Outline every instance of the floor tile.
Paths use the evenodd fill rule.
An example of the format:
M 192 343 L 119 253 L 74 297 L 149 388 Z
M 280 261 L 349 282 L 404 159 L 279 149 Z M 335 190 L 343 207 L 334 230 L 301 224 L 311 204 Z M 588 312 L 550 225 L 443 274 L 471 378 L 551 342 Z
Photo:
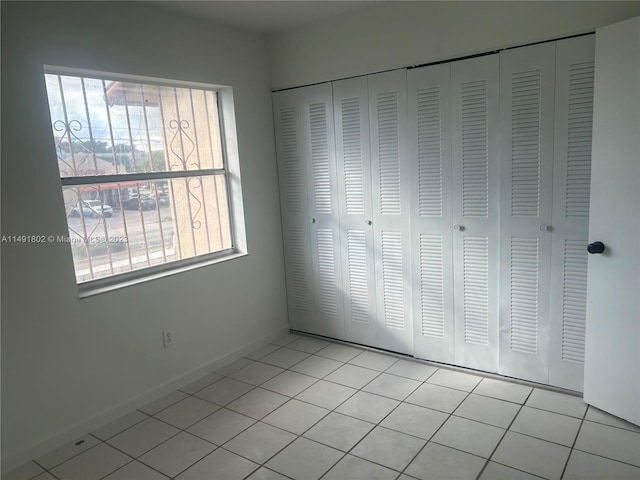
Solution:
M 572 447 L 582 421 L 576 418 L 524 406 L 519 413 L 509 430 L 567 446 Z
M 242 480 L 254 470 L 258 468 L 258 465 L 248 460 L 226 450 L 219 448 L 179 475 L 175 480 L 196 480 L 213 479 L 236 480 Z
M 485 424 L 462 418 L 451 416 L 439 430 L 432 439 L 432 441 L 476 455 L 486 458 L 489 458 L 505 433 L 504 429 Z
M 536 475 L 552 480 L 559 479 L 569 455 L 570 449 L 559 445 L 509 431 L 502 440 L 492 458 L 496 462 Z
M 397 362 L 399 358 L 370 351 L 363 351 L 363 352 L 348 362 L 351 364 L 379 371 L 383 371 L 387 369 Z
M 299 438 L 269 461 L 266 466 L 272 469 L 296 480 L 317 480 L 334 465 L 339 461 L 344 454 L 339 451 L 304 438 Z
M 425 383 L 416 389 L 405 401 L 413 404 L 446 412 L 451 413 L 457 408 L 467 395 L 465 392 L 453 389 Z
M 259 362 L 256 362 L 237 371 L 230 375 L 230 378 L 254 385 L 259 385 L 263 383 L 284 371 L 282 368 L 277 367 Z
M 479 480 L 539 480 L 541 477 L 536 476 L 493 462 L 489 462 L 480 476 Z
M 136 410 L 92 432 L 92 434 L 102 440 L 106 440 L 134 425 L 148 418 L 148 415 Z
M 249 391 L 253 388 L 251 385 L 229 378 L 223 378 L 212 385 L 196 393 L 195 396 L 222 406 L 226 405 Z
M 176 390 L 142 407 L 137 409 L 149 415 L 154 415 L 164 409 L 182 400 L 188 396 L 188 395 L 182 392 Z
M 317 355 L 335 360 L 342 362 L 347 362 L 356 356 L 363 352 L 361 349 L 339 344 L 334 344 L 332 343 L 326 347 L 321 350 L 317 352 Z
M 224 448 L 256 462 L 262 464 L 295 439 L 295 435 L 275 427 L 258 422 L 226 443 Z
M 347 479 L 352 480 L 395 480 L 397 476 L 398 472 L 351 455 L 345 455 L 323 478 L 323 480 L 343 480 Z
M 352 365 L 346 364 L 344 365 L 325 377 L 325 380 L 331 381 L 339 384 L 358 389 L 362 388 L 372 380 L 379 375 L 379 372 L 370 369 Z
M 105 477 L 104 480 L 167 480 L 166 476 L 137 461 L 134 460 Z
M 584 419 L 594 422 L 625 429 L 637 432 L 640 432 L 640 426 L 635 425 L 622 419 L 609 414 L 592 406 L 590 406 Z
M 414 380 L 385 373 L 383 373 L 366 385 L 362 390 L 372 393 L 385 396 L 399 400 L 403 400 L 412 393 L 415 389 L 421 385 L 421 382 Z
M 31 461 L 24 464 L 9 471 L 2 475 L 2 480 L 29 480 L 45 471 L 44 469 L 32 461 Z
M 269 354 L 281 348 L 280 346 L 272 344 L 268 344 L 260 348 L 253 352 L 244 356 L 245 357 L 251 360 L 255 360 L 256 361 Z
M 281 405 L 285 403 L 289 398 L 283 395 L 260 388 L 256 388 L 231 403 L 226 408 L 259 420 L 270 413 Z
M 346 452 L 352 448 L 367 434 L 373 429 L 375 425 L 358 419 L 337 413 L 331 412 L 304 434 L 305 437 L 318 442 Z
M 184 386 L 179 389 L 181 391 L 189 394 L 193 394 L 202 389 L 206 387 L 223 378 L 223 376 L 216 372 L 212 372 Z
M 33 480 L 59 480 L 48 472 L 44 472 L 37 476 L 32 479 Z
M 454 415 L 486 423 L 503 428 L 508 428 L 511 422 L 515 417 L 518 412 L 520 405 L 500 400 L 473 394 L 470 394 L 455 411 Z
M 598 456 L 576 450 L 573 450 L 570 457 L 562 480 L 600 480 L 605 479 L 628 480 L 636 480 L 640 479 L 640 468 Z
M 288 478 L 276 472 L 265 467 L 261 467 L 248 477 L 246 480 L 289 480 Z
M 216 446 L 197 437 L 184 432 L 180 433 L 140 457 L 139 461 L 169 476 L 173 477 L 189 467 L 196 462 L 213 451 Z
M 584 421 L 581 428 L 574 448 L 580 450 L 590 453 L 603 456 L 615 460 L 640 466 L 640 434 L 635 432 L 630 431 L 588 421 Z
M 565 394 L 537 388 L 533 390 L 526 403 L 527 406 L 538 408 L 561 414 L 582 418 L 587 408 L 587 404 L 584 403 L 580 397 Z
M 429 378 L 438 369 L 435 367 L 426 365 L 416 361 L 412 361 L 401 359 L 386 370 L 386 373 L 388 373 L 404 377 L 423 382 Z
M 331 344 L 329 342 L 315 338 L 309 337 L 302 337 L 297 340 L 287 345 L 287 348 L 298 350 L 308 353 L 313 354 Z
M 226 376 L 231 374 L 238 370 L 247 366 L 253 363 L 254 361 L 243 357 L 236 360 L 216 370 L 216 373 Z
M 526 386 L 504 381 L 497 380 L 489 378 L 483 378 L 473 391 L 473 393 L 512 402 L 522 404 L 526 401 L 533 388 Z
M 329 410 L 304 402 L 292 399 L 265 417 L 263 422 L 280 428 L 299 435 L 303 433 L 329 413 Z
M 60 480 L 95 480 L 100 479 L 122 466 L 130 462 L 132 458 L 103 443 L 86 451 L 51 470 L 51 473 Z
M 417 456 L 406 469 L 407 474 L 420 479 L 427 480 L 435 479 L 442 480 L 475 480 L 481 471 L 486 461 L 484 458 L 479 457 L 430 442 L 426 446 Z
M 428 440 L 448 418 L 448 414 L 438 411 L 406 403 L 402 403 L 381 422 L 381 426 L 415 436 Z
M 185 429 L 197 422 L 201 420 L 220 408 L 220 407 L 209 402 L 195 397 L 189 397 L 181 401 L 155 415 L 155 418 L 166 422 L 180 429 Z
M 378 423 L 394 409 L 401 402 L 362 391 L 358 392 L 337 408 L 334 411 L 373 423 Z
M 45 469 L 49 469 L 97 445 L 100 441 L 90 435 L 86 435 L 74 441 L 68 443 L 34 460 Z
M 291 370 L 317 378 L 323 378 L 342 366 L 343 363 L 330 359 L 313 355 L 292 367 Z
M 176 428 L 153 418 L 150 418 L 111 438 L 107 442 L 113 446 L 134 457 L 137 457 L 150 450 L 179 432 Z
M 221 445 L 255 423 L 254 419 L 227 409 L 221 409 L 189 428 L 187 431 L 217 445 Z
M 427 383 L 433 384 L 456 389 L 468 392 L 472 391 L 482 379 L 482 377 L 461 372 L 445 369 L 440 369 L 428 378 Z
M 424 440 L 420 439 L 398 432 L 381 427 L 375 427 L 351 452 L 352 454 L 365 459 L 399 471 L 403 470 L 426 443 Z
M 330 382 L 320 380 L 298 395 L 296 398 L 330 410 L 334 409 L 358 391 L 357 390 Z
M 288 345 L 294 341 L 300 339 L 301 337 L 302 336 L 296 334 L 290 333 L 287 334 L 272 342 L 273 344 L 281 346 L 285 346 Z
M 308 357 L 308 353 L 303 352 L 286 348 L 282 348 L 260 359 L 260 362 L 287 369 Z
M 293 397 L 301 392 L 319 380 L 316 378 L 288 370 L 287 370 L 261 385 L 261 387 L 281 394 Z

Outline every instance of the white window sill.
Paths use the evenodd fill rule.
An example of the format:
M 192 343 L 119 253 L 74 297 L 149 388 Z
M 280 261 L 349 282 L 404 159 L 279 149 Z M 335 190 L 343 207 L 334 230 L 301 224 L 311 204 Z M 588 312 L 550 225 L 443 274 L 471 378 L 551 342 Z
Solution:
M 173 275 L 182 273 L 246 256 L 250 255 L 245 252 L 233 252 L 222 256 L 184 265 L 179 265 L 173 266 L 169 265 L 165 265 L 165 269 L 144 274 L 144 270 L 122 275 L 125 278 L 113 279 L 113 283 L 94 285 L 90 284 L 84 285 L 79 285 L 79 298 L 82 299 L 132 286 Z M 129 278 L 131 274 L 136 276 L 133 278 Z M 108 277 L 104 282 L 109 282 Z

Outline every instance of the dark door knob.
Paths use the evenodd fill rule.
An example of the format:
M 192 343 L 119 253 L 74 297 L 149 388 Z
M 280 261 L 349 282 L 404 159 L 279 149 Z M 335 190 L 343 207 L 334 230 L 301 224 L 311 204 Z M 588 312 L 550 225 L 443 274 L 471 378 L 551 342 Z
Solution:
M 599 240 L 588 245 L 587 249 L 588 253 L 593 254 L 598 254 L 603 253 L 605 249 L 605 245 L 601 242 Z

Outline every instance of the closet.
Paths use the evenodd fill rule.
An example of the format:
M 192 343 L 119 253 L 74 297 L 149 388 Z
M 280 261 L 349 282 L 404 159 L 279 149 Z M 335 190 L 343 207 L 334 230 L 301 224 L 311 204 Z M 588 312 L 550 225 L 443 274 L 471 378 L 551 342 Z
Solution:
M 289 316 L 292 328 L 433 360 L 569 388 L 581 391 L 586 293 L 586 242 L 588 229 L 594 37 L 584 36 L 424 67 L 398 70 L 273 93 L 285 250 Z

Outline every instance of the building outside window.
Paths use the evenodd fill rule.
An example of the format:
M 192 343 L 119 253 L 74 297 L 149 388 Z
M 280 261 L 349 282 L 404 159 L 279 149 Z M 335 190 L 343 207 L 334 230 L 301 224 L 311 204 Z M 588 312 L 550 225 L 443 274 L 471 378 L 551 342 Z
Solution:
M 57 160 L 60 174 L 71 247 L 77 282 L 81 285 L 117 283 L 121 278 L 128 279 L 238 253 L 232 201 L 233 196 L 227 150 L 229 135 L 222 112 L 221 90 L 217 87 L 132 79 L 46 67 L 45 76 Z M 235 126 L 229 128 L 235 136 Z

